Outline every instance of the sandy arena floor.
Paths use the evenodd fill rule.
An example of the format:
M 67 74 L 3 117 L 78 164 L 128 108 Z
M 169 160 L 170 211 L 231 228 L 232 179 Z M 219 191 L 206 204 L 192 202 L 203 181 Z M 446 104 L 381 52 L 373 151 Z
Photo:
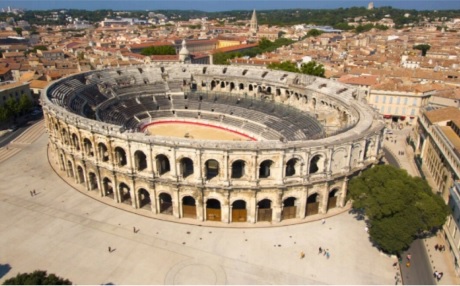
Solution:
M 155 135 L 176 137 L 185 138 L 204 140 L 218 140 L 241 141 L 250 141 L 251 139 L 244 135 L 233 132 L 229 130 L 225 130 L 218 127 L 199 125 L 192 123 L 176 122 L 169 122 L 167 123 L 156 123 L 147 127 L 147 131 L 151 134 Z

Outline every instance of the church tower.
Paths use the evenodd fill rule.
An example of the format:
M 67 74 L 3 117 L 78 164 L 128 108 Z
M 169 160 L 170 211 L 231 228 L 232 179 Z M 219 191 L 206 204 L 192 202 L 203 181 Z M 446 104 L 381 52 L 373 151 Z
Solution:
M 256 12 L 257 11 L 253 10 L 252 19 L 251 17 L 250 24 L 250 34 L 255 36 L 256 35 L 258 31 L 258 27 L 257 20 Z

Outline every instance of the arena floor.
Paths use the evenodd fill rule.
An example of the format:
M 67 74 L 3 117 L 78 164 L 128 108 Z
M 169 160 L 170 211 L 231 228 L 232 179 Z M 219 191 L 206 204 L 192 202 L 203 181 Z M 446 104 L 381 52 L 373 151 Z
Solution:
M 149 125 L 145 128 L 149 134 L 155 135 L 185 138 L 203 140 L 218 140 L 241 141 L 256 141 L 256 139 L 248 135 L 234 131 L 225 129 L 221 127 L 205 124 L 201 124 L 193 122 L 180 122 L 168 121 L 166 122 L 156 122 L 153 124 Z

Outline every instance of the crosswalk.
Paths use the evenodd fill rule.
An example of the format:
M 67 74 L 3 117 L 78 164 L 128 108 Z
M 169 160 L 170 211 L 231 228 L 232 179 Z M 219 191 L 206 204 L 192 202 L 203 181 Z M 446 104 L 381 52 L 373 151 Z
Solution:
M 45 131 L 44 125 L 44 121 L 41 120 L 28 129 L 15 139 L 11 142 L 7 146 L 0 148 L 0 163 L 5 161 L 19 152 L 24 148 L 36 141 Z

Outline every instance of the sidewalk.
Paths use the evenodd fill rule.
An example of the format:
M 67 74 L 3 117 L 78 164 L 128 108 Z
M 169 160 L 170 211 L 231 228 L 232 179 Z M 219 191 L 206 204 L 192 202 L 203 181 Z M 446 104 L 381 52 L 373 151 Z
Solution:
M 426 250 L 431 264 L 432 272 L 436 271 L 444 273 L 443 278 L 437 283 L 441 285 L 460 285 L 460 278 L 456 276 L 454 268 L 451 262 L 448 251 L 440 252 L 435 250 L 434 246 L 437 244 L 446 246 L 447 244 L 439 231 L 437 235 L 432 237 L 423 239 Z M 393 154 L 401 168 L 406 170 L 412 176 L 420 176 L 420 174 L 413 159 L 414 155 L 413 149 L 406 142 L 407 135 L 412 131 L 407 127 L 402 130 L 393 130 L 394 134 L 390 135 L 389 134 L 385 135 L 384 146 Z M 404 155 L 399 155 L 400 151 L 404 152 Z

